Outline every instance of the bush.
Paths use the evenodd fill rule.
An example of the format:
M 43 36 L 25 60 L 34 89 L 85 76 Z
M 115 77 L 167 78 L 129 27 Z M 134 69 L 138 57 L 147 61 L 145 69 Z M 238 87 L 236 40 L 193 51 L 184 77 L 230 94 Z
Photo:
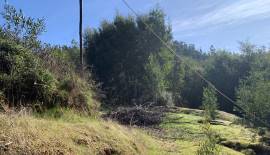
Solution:
M 21 46 L 14 43 L 6 40 L 0 39 L 0 66 L 1 64 L 0 73 L 0 90 L 2 90 L 4 94 L 9 101 L 11 106 L 20 106 L 28 104 L 37 103 L 43 104 L 50 107 L 53 102 L 53 95 L 56 89 L 56 80 L 50 72 L 41 66 L 40 60 L 30 51 L 27 50 Z
M 35 18 L 25 16 L 21 10 L 16 10 L 13 6 L 5 4 L 4 6 L 4 10 L 1 14 L 5 23 L 0 28 L 0 92 L 3 92 L 3 95 L 0 94 L 0 102 L 2 105 L 2 96 L 9 105 L 13 107 L 19 108 L 23 106 L 29 106 L 35 108 L 36 111 L 42 111 L 46 108 L 50 108 L 58 106 L 76 108 L 76 110 L 87 112 L 95 112 L 99 105 L 94 99 L 93 86 L 94 85 L 91 78 L 78 76 L 76 72 L 79 62 L 79 50 L 75 42 L 73 42 L 71 47 L 65 46 L 61 47 L 57 46 L 51 46 L 47 44 L 43 44 L 38 40 L 38 36 L 45 30 L 45 24 L 43 19 L 33 19 Z
M 64 91 L 71 92 L 76 86 L 75 80 L 74 82 L 73 80 L 69 78 L 65 78 L 64 80 L 60 82 L 60 86 L 58 87 L 62 90 L 66 90 Z
M 267 128 L 259 127 L 258 130 L 258 135 L 262 136 L 266 134 Z
M 217 99 L 215 90 L 213 88 L 207 87 L 208 88 L 204 88 L 203 93 L 203 103 L 202 108 L 204 109 L 205 117 L 206 121 L 210 121 L 216 119 L 217 114 L 216 109 L 217 111 Z
M 221 152 L 220 148 L 217 143 L 218 143 L 218 135 L 211 129 L 211 125 L 208 123 L 206 123 L 203 127 L 203 131 L 206 137 L 204 141 L 202 142 L 201 143 L 199 149 L 197 151 L 197 155 L 217 155 Z
M 91 77 L 86 78 L 78 76 L 75 71 L 75 68 L 72 68 L 72 64 L 65 59 L 58 55 L 54 56 L 56 52 L 50 50 L 45 53 L 34 53 L 11 41 L 0 39 L 0 91 L 2 91 L 4 96 L 8 100 L 9 106 L 16 107 L 28 106 L 32 107 L 38 111 L 43 111 L 45 109 L 58 106 L 71 108 L 91 114 L 97 111 L 99 104 L 94 98 L 93 87 L 93 83 L 87 81 L 86 79 L 91 79 Z

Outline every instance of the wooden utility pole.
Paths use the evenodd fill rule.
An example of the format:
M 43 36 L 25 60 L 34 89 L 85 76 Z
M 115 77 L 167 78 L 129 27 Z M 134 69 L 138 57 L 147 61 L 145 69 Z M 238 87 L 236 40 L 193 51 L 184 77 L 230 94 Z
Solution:
M 79 47 L 80 45 L 80 63 L 82 71 L 83 69 L 83 40 L 82 36 L 83 38 L 82 33 L 82 24 L 83 20 L 82 22 L 83 18 L 82 20 L 83 16 L 83 0 L 79 0 L 80 10 L 80 14 L 79 29 L 80 44 Z

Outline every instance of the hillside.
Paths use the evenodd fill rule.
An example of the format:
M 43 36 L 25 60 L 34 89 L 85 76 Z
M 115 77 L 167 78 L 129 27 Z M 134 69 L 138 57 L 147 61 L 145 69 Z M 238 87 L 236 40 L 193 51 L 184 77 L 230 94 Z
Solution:
M 168 114 L 158 129 L 149 128 L 125 127 L 111 121 L 107 121 L 95 118 L 80 116 L 69 110 L 61 110 L 49 111 L 47 114 L 31 116 L 26 114 L 1 114 L 0 133 L 0 154 L 125 154 L 154 154 L 195 154 L 202 136 L 199 123 L 198 122 L 201 118 L 200 111 L 187 109 L 177 110 Z M 223 121 L 231 125 L 215 125 L 214 128 L 221 136 L 224 139 L 246 145 L 258 143 L 258 136 L 251 130 L 235 124 L 230 123 L 235 116 L 223 113 Z M 222 147 L 222 152 L 225 154 L 237 155 L 243 154 L 226 147 Z
M 73 39 L 70 44 L 55 45 L 42 41 L 41 36 L 46 30 L 45 18 L 35 18 L 25 15 L 23 11 L 11 5 L 6 0 L 1 12 L 0 39 L 0 155 L 44 155 L 86 155 L 90 154 L 107 155 L 213 155 L 221 154 L 230 155 L 270 155 L 270 94 L 270 48 L 255 45 L 247 41 L 239 42 L 239 51 L 233 51 L 225 49 L 217 49 L 211 44 L 209 51 L 197 49 L 195 45 L 176 40 L 172 25 L 163 9 L 157 6 L 145 13 L 126 16 L 118 13 L 111 19 L 102 21 L 98 27 L 82 29 L 82 0 L 80 0 L 79 44 Z M 61 34 L 69 34 L 64 30 L 56 33 L 49 40 Z M 66 19 L 76 19 L 71 17 Z

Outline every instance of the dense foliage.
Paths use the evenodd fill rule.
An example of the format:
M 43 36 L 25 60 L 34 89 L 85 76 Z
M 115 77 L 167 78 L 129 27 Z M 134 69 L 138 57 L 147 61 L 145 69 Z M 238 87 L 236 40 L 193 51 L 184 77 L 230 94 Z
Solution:
M 116 16 L 113 22 L 104 21 L 99 29 L 90 31 L 85 36 L 85 46 L 87 57 L 87 61 L 89 65 L 93 66 L 93 71 L 96 75 L 98 80 L 103 83 L 103 88 L 106 92 L 108 103 L 115 104 L 142 104 L 148 102 L 153 102 L 161 104 L 172 100 L 172 98 L 178 98 L 175 92 L 174 96 L 167 89 L 176 89 L 168 87 L 172 85 L 165 79 L 170 78 L 170 75 L 174 74 L 174 78 L 179 75 L 178 72 L 182 69 L 174 66 L 175 73 L 172 72 L 174 58 L 157 38 L 151 34 L 144 24 L 145 23 L 149 24 L 158 34 L 165 41 L 170 44 L 172 40 L 171 29 L 169 25 L 165 23 L 165 16 L 163 12 L 157 9 L 150 12 L 149 14 L 141 16 L 139 18 Z M 180 77 L 178 77 L 177 83 L 182 84 Z
M 251 63 L 250 68 L 249 75 L 241 80 L 239 89 L 237 91 L 238 100 L 237 100 L 239 105 L 245 109 L 245 116 L 250 119 L 254 121 L 256 124 L 265 125 L 270 123 L 270 113 L 268 109 L 270 108 L 270 93 L 269 95 L 270 87 L 270 53 L 265 51 L 266 50 L 258 49 L 253 49 L 249 55 L 247 55 L 248 58 L 252 60 Z M 263 119 L 261 120 L 263 121 L 259 121 L 256 117 Z
M 104 21 L 99 29 L 88 29 L 85 34 L 85 45 L 87 62 L 94 74 L 96 80 L 101 83 L 102 89 L 106 95 L 105 102 L 108 105 L 130 105 L 149 104 L 176 105 L 197 108 L 201 107 L 203 100 L 203 89 L 207 84 L 198 76 L 198 72 L 211 82 L 217 89 L 221 91 L 234 101 L 238 100 L 239 105 L 259 117 L 266 119 L 269 117 L 267 110 L 269 105 L 269 97 L 268 93 L 269 87 L 269 75 L 267 71 L 269 70 L 269 51 L 264 47 L 259 48 L 246 41 L 240 43 L 240 52 L 233 52 L 225 50 L 216 49 L 212 45 L 207 53 L 196 49 L 194 45 L 173 40 L 170 25 L 166 23 L 166 17 L 162 10 L 155 9 L 146 14 L 136 18 L 131 16 L 125 17 L 118 14 L 112 22 Z M 236 113 L 235 108 L 232 103 L 217 92 L 217 101 L 221 110 Z M 179 59 L 172 55 L 161 41 L 157 39 L 145 25 L 144 23 L 148 24 L 167 44 L 171 46 L 180 57 Z M 242 111 L 238 111 L 237 113 L 243 113 Z
M 28 103 L 33 100 L 43 102 L 41 101 L 48 102 L 51 98 L 52 94 L 56 88 L 56 82 L 54 78 L 48 70 L 42 68 L 38 58 L 36 58 L 32 52 L 26 50 L 22 47 L 11 42 L 1 39 L 0 42 L 0 52 L 1 50 L 0 61 L 1 66 L 0 75 L 0 88 L 4 93 L 7 98 L 11 101 L 11 103 L 15 105 Z
M 184 105 L 196 108 L 201 105 L 201 97 L 204 84 L 189 66 L 195 67 L 198 71 L 203 71 L 203 67 L 199 65 L 206 59 L 207 55 L 195 49 L 195 46 L 173 40 L 170 24 L 166 24 L 165 15 L 161 9 L 155 9 L 146 14 L 135 18 L 131 16 L 125 17 L 117 15 L 113 22 L 104 21 L 99 29 L 87 30 L 85 36 L 85 45 L 87 62 L 92 69 L 97 81 L 102 82 L 102 87 L 106 94 L 107 103 L 119 105 L 150 104 L 152 103 L 162 105 Z M 185 62 L 181 61 L 169 51 L 166 47 L 147 27 L 145 23 L 153 30 L 169 45 L 174 48 L 177 54 L 181 55 Z
M 86 73 L 82 76 L 77 75 L 77 70 L 79 63 L 79 51 L 76 43 L 69 47 L 67 46 L 52 46 L 47 44 L 43 44 L 38 40 L 38 36 L 45 30 L 43 20 L 39 19 L 34 19 L 30 17 L 26 17 L 22 12 L 9 5 L 5 5 L 4 11 L 2 14 L 5 24 L 0 27 L 0 99 L 1 105 L 5 104 L 13 108 L 29 107 L 38 111 L 42 111 L 45 109 L 61 106 L 74 108 L 88 113 L 91 112 L 95 112 L 98 105 L 94 98 L 94 94 L 92 90 L 94 89 L 94 84 L 91 79 L 90 74 Z

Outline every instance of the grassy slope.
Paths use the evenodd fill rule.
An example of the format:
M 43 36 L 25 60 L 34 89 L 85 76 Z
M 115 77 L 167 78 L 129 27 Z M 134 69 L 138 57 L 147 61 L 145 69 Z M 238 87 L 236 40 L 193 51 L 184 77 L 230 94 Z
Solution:
M 0 154 L 6 153 L 7 154 L 57 154 L 105 154 L 109 152 L 117 154 L 130 154 L 128 155 L 137 154 L 168 154 L 172 148 L 171 143 L 162 141 L 148 135 L 142 130 L 124 127 L 110 121 L 106 121 L 81 117 L 70 112 L 64 112 L 64 115 L 59 119 L 51 119 L 48 117 L 43 118 L 24 115 L 25 116 L 11 115 L 9 116 L 1 114 L 0 117 L 0 144 L 11 142 L 13 143 L 9 146 L 7 152 L 3 152 L 0 148 Z
M 201 135 L 200 130 L 200 125 L 196 122 L 201 118 L 195 114 L 173 113 L 169 114 L 167 118 L 161 126 L 165 132 L 163 136 L 172 137 L 176 137 L 179 139 L 175 140 L 160 138 L 154 138 L 160 136 L 152 136 L 142 129 L 124 127 L 110 121 L 105 121 L 92 118 L 81 117 L 69 111 L 64 110 L 61 117 L 57 119 L 50 116 L 31 116 L 25 115 L 21 116 L 15 115 L 6 115 L 0 114 L 0 144 L 12 142 L 5 153 L 14 154 L 39 154 L 43 153 L 52 154 L 105 154 L 109 152 L 117 154 L 141 154 L 152 155 L 175 154 L 195 154 L 198 146 Z M 228 139 L 241 141 L 246 143 L 250 142 L 250 131 L 240 126 L 234 125 L 229 126 L 215 126 L 214 128 L 219 131 L 222 135 Z M 223 148 L 223 154 L 242 154 L 227 148 Z M 0 146 L 0 154 L 3 153 Z M 175 118 L 173 123 L 171 118 Z
M 173 139 L 182 146 L 187 146 L 182 149 L 183 154 L 189 153 L 190 154 L 195 154 L 200 141 L 203 139 L 202 124 L 197 122 L 203 119 L 203 111 L 199 110 L 182 108 L 175 111 L 167 114 L 167 116 L 164 121 L 160 126 L 163 130 L 163 134 L 162 136 L 168 139 Z M 256 132 L 251 129 L 246 128 L 240 125 L 234 123 L 238 118 L 233 115 L 219 111 L 218 118 L 222 121 L 227 125 L 212 125 L 212 129 L 220 135 L 223 140 L 228 141 L 238 142 L 242 144 L 258 144 L 259 137 Z M 240 152 L 236 152 L 226 147 L 222 147 L 223 154 L 241 154 Z

